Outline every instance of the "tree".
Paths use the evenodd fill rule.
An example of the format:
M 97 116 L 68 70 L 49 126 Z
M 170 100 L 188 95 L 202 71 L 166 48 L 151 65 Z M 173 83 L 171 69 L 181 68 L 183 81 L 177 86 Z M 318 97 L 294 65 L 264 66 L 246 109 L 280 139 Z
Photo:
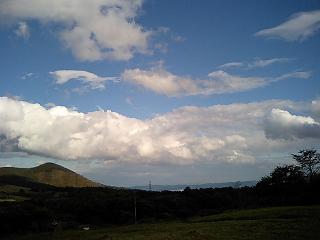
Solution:
M 271 178 L 272 178 L 274 183 L 277 184 L 294 183 L 301 182 L 299 181 L 303 180 L 303 174 L 300 167 L 293 165 L 286 165 L 282 166 L 277 166 L 271 174 Z
M 298 163 L 305 172 L 307 175 L 309 179 L 315 175 L 318 171 L 319 170 L 320 158 L 320 154 L 314 149 L 304 149 L 306 150 L 301 150 L 297 153 L 299 154 L 292 154 L 292 156 Z
M 286 184 L 294 184 L 304 182 L 304 177 L 303 172 L 302 172 L 300 167 L 295 165 L 286 165 L 282 166 L 277 166 L 269 176 L 264 177 L 259 181 L 257 186 L 262 186 L 260 187 L 267 186 L 272 186 Z

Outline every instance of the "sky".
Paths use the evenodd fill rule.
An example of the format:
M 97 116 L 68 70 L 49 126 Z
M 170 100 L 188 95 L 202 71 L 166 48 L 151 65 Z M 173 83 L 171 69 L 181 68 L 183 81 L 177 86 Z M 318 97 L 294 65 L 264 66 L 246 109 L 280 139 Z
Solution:
M 153 184 L 187 184 L 249 180 L 257 180 L 266 175 L 277 165 L 292 164 L 291 154 L 307 148 L 319 149 L 320 131 L 320 2 L 316 0 L 305 1 L 291 0 L 234 1 L 188 0 L 182 1 L 126 0 L 1 0 L 0 7 L 0 166 L 31 167 L 47 162 L 55 162 L 105 184 L 119 186 L 147 185 L 150 179 Z

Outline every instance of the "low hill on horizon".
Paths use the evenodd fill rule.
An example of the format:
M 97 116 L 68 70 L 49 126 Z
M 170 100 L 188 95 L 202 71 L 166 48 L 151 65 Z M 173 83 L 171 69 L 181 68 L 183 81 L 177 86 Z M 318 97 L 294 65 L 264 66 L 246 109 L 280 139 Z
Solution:
M 189 184 L 165 185 L 152 185 L 151 188 L 152 191 L 182 191 L 187 187 L 191 188 L 189 189 L 193 189 L 218 188 L 231 187 L 233 188 L 246 187 L 251 187 L 256 185 L 257 181 L 235 181 L 233 182 L 227 182 L 215 183 L 195 184 Z M 149 190 L 149 185 L 145 185 L 143 186 L 133 186 L 129 188 L 131 189 L 146 190 Z
M 84 177 L 79 174 L 57 164 L 53 163 L 46 163 L 41 165 L 31 168 L 4 167 L 0 168 L 0 176 L 17 176 L 25 178 L 35 182 L 54 186 L 59 187 L 102 187 L 103 185 L 92 181 Z

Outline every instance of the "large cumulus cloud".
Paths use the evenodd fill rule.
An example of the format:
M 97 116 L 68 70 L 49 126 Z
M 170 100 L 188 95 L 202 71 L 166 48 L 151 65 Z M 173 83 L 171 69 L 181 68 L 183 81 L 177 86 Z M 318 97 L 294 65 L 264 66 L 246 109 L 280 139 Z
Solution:
M 148 53 L 148 41 L 151 33 L 135 22 L 135 19 L 142 5 L 143 0 L 134 0 L 130 1 L 122 0 L 53 0 L 4 0 L 0 2 L 0 16 L 2 20 L 15 22 L 20 24 L 23 21 L 36 20 L 50 27 L 57 25 L 54 29 L 60 29 L 58 33 L 60 39 L 67 48 L 71 49 L 72 53 L 80 60 L 91 61 L 106 59 L 117 60 L 127 60 L 132 58 L 135 53 Z
M 41 105 L 2 97 L 0 101 L 0 135 L 4 136 L 7 142 L 13 141 L 17 147 L 21 151 L 63 159 L 77 160 L 82 159 L 95 159 L 150 163 L 190 164 L 203 161 L 223 161 L 233 163 L 254 162 L 257 156 L 265 154 L 269 151 L 292 144 L 292 141 L 284 142 L 278 142 L 276 135 L 271 139 L 265 136 L 266 119 L 270 118 L 270 114 L 277 114 L 274 109 L 283 109 L 295 111 L 304 108 L 307 104 L 288 101 L 274 100 L 244 104 L 217 105 L 208 107 L 197 107 L 189 106 L 180 108 L 168 113 L 144 120 L 127 117 L 112 111 L 100 111 L 85 113 L 80 112 L 61 106 L 46 108 Z M 270 132 L 266 131 L 267 135 L 270 138 Z M 282 114 L 285 110 L 278 110 Z M 288 126 L 284 123 L 284 128 Z

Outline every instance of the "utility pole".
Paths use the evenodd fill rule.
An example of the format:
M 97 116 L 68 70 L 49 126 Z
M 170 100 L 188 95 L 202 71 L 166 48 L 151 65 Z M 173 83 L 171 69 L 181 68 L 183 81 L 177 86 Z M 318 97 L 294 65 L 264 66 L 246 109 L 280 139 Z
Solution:
M 136 192 L 134 189 L 134 224 L 137 224 L 137 213 L 136 198 Z
M 149 191 L 152 191 L 151 179 L 150 181 L 149 179 Z

